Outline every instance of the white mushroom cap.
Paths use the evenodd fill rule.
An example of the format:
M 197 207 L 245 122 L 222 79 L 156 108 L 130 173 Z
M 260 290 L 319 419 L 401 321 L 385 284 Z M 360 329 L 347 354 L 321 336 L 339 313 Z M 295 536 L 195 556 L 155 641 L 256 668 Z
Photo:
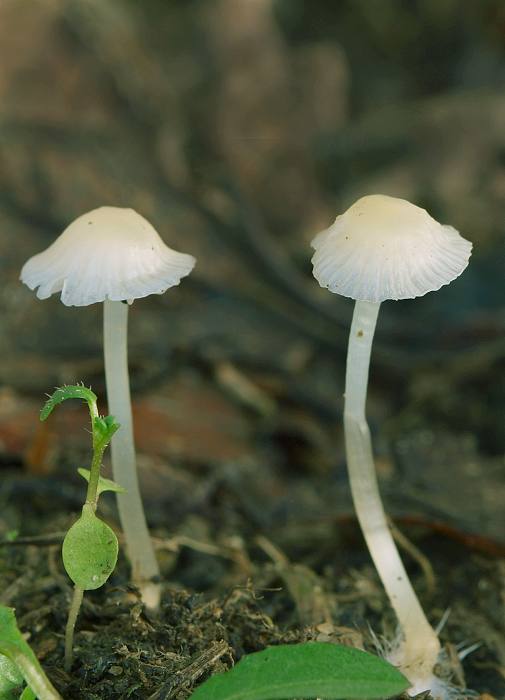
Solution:
M 154 294 L 162 294 L 190 273 L 196 262 L 193 256 L 177 252 L 167 247 L 151 224 L 131 208 L 101 207 L 79 217 L 44 251 L 28 260 L 21 271 L 21 280 L 32 290 L 38 288 L 37 295 L 41 300 L 61 291 L 61 301 L 68 306 L 85 306 L 108 299 L 113 301 L 132 300 Z
M 458 277 L 467 266 L 473 245 L 466 240 L 452 227 L 439 224 L 424 210 L 402 199 L 381 195 L 369 195 L 358 200 L 327 229 L 316 236 L 312 242 L 315 252 L 312 259 L 314 276 L 321 286 L 331 291 L 356 300 L 375 302 L 412 298 L 437 290 Z

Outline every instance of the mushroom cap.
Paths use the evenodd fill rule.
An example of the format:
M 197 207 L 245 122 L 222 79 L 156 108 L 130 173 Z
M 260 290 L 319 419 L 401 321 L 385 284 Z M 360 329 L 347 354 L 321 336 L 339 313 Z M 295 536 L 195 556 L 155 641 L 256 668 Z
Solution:
M 385 300 L 397 300 L 417 297 L 436 290 L 456 279 L 467 266 L 473 245 L 461 236 L 453 227 L 439 224 L 424 210 L 403 199 L 382 195 L 369 195 L 359 199 L 327 229 L 318 234 L 310 244 L 316 250 L 312 258 L 314 276 L 321 286 L 331 291 L 356 300 L 380 303 Z
M 70 224 L 56 240 L 44 251 L 28 260 L 22 268 L 21 279 L 31 290 L 37 289 L 37 298 L 45 299 L 61 290 L 61 301 L 68 306 L 85 306 L 108 299 L 115 301 L 132 300 L 154 294 L 162 294 L 190 273 L 196 262 L 195 257 L 177 252 L 167 247 L 154 228 L 148 221 L 132 209 L 103 206 L 83 215 Z

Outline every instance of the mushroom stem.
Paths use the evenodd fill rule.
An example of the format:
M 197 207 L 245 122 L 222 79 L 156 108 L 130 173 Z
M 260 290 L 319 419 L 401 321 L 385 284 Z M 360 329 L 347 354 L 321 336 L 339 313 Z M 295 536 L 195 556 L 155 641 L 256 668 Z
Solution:
M 152 579 L 159 576 L 159 570 L 146 522 L 137 475 L 128 367 L 127 338 L 128 305 L 119 301 L 104 300 L 104 348 L 105 370 L 109 412 L 122 427 L 111 440 L 111 457 L 114 480 L 127 491 L 123 494 L 117 494 L 117 500 L 121 526 L 124 533 L 128 555 L 132 568 L 132 578 L 135 584 L 139 586 L 144 602 L 150 608 L 158 608 L 160 593 L 158 584 L 149 583 Z
M 405 675 L 417 686 L 419 680 L 429 682 L 441 646 L 436 634 L 428 622 L 410 582 L 389 529 L 380 496 L 374 464 L 370 433 L 365 414 L 365 409 L 371 349 L 380 303 L 356 301 L 350 333 L 346 369 L 344 423 L 347 461 L 352 494 L 357 516 L 370 553 L 399 622 L 401 630 L 401 642 L 391 653 L 390 660 L 400 666 Z

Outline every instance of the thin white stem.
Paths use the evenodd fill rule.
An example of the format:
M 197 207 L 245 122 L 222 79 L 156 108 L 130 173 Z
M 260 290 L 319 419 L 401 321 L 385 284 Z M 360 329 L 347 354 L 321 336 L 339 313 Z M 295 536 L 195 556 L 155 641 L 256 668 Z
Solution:
M 121 525 L 125 537 L 127 552 L 132 568 L 132 579 L 139 586 L 145 603 L 152 608 L 156 608 L 159 602 L 159 586 L 148 582 L 159 575 L 159 570 L 146 521 L 140 493 L 137 474 L 128 368 L 127 335 L 128 305 L 122 302 L 105 300 L 104 305 L 104 346 L 105 370 L 109 412 L 121 426 L 111 441 L 111 455 L 114 480 L 126 489 L 126 493 L 117 495 L 118 506 Z
M 366 420 L 365 409 L 371 348 L 380 304 L 358 301 L 355 306 L 349 341 L 346 373 L 344 423 L 347 461 L 352 493 L 356 511 L 368 548 L 398 619 L 403 637 L 400 658 L 402 669 L 408 678 L 410 667 L 416 676 L 431 674 L 440 649 L 438 638 L 426 618 L 410 582 L 389 529 L 380 496 L 374 464 L 370 433 Z

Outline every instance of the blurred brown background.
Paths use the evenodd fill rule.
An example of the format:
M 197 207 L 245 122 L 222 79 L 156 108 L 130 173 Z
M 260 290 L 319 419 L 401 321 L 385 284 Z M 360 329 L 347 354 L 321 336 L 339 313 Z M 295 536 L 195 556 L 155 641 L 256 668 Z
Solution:
M 427 513 L 470 531 L 503 540 L 505 360 L 504 272 L 505 184 L 505 4 L 500 0 L 143 0 L 0 0 L 0 464 L 34 475 L 51 471 L 75 451 L 87 452 L 82 412 L 62 408 L 47 434 L 39 429 L 36 416 L 45 392 L 64 382 L 84 381 L 103 393 L 100 308 L 68 309 L 56 298 L 41 302 L 17 280 L 23 261 L 45 247 L 79 214 L 103 204 L 134 207 L 152 222 L 169 245 L 199 258 L 194 274 L 167 294 L 134 303 L 131 315 L 131 359 L 141 468 L 147 498 L 174 517 L 196 510 L 214 488 L 223 507 L 238 500 L 253 525 L 267 526 L 277 518 L 325 516 L 340 503 L 349 509 L 340 426 L 346 338 L 353 303 L 320 290 L 311 276 L 309 240 L 360 195 L 377 192 L 408 198 L 459 230 L 476 245 L 470 266 L 457 282 L 425 298 L 383 305 L 373 363 L 370 410 L 383 486 L 392 510 Z

